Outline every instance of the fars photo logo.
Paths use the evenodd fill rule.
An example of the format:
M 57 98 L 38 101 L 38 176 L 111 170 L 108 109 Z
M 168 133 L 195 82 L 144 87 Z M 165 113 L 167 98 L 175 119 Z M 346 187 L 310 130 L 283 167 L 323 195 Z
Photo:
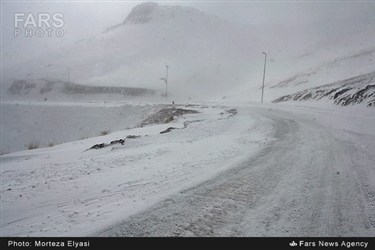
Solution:
M 14 37 L 23 37 L 34 38 L 32 37 L 43 38 L 60 37 L 64 36 L 64 15 L 61 13 L 31 13 L 15 12 L 14 15 Z

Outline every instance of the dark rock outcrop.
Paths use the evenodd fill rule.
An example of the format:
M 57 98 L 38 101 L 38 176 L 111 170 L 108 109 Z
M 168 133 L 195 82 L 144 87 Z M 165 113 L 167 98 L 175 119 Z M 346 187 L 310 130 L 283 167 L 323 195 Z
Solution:
M 336 82 L 329 84 L 324 85 L 313 88 L 300 91 L 293 94 L 283 96 L 272 101 L 274 103 L 290 101 L 298 101 L 317 100 L 326 99 L 331 100 L 334 104 L 344 106 L 352 105 L 357 104 L 364 104 L 367 106 L 371 107 L 375 106 L 375 71 L 370 73 L 361 75 L 341 81 Z
M 187 109 L 175 108 L 171 107 L 173 108 L 164 108 L 149 116 L 141 122 L 140 126 L 142 127 L 146 125 L 155 124 L 165 124 L 170 122 L 174 120 L 174 117 L 183 116 L 181 115 L 190 114 L 194 114 L 199 113 L 198 111 L 194 110 Z
M 165 130 L 160 132 L 160 134 L 168 133 L 177 128 L 173 127 L 170 127 Z
M 106 147 L 111 146 L 118 144 L 124 145 L 126 140 L 129 139 L 136 139 L 142 136 L 138 135 L 129 135 L 124 139 L 120 139 L 111 141 L 108 145 L 108 143 L 102 143 L 93 145 L 93 146 L 86 150 L 97 149 L 101 149 Z

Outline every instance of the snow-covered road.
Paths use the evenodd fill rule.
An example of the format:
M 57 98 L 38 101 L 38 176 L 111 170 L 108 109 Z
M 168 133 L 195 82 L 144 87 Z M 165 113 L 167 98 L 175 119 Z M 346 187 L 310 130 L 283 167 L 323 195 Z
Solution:
M 1 236 L 191 236 L 375 236 L 375 118 L 372 109 L 361 107 L 309 107 L 275 104 L 260 105 L 232 104 L 186 106 L 201 113 L 182 116 L 171 123 L 133 128 L 116 132 L 106 135 L 34 150 L 1 155 Z M 125 145 L 115 145 L 97 150 L 85 151 L 94 144 L 124 138 L 128 135 L 141 135 L 136 139 L 126 141 Z M 169 127 L 177 127 L 169 133 L 159 134 Z M 239 112 L 235 115 L 227 111 L 233 108 Z
M 251 108 L 248 112 L 256 117 L 260 116 L 272 121 L 274 129 L 274 141 L 266 146 L 257 154 L 249 157 L 235 166 L 200 184 L 180 192 L 146 210 L 100 232 L 99 236 L 375 236 L 375 121 L 373 116 L 367 116 L 350 109 L 323 109 L 292 106 L 281 106 L 281 108 Z

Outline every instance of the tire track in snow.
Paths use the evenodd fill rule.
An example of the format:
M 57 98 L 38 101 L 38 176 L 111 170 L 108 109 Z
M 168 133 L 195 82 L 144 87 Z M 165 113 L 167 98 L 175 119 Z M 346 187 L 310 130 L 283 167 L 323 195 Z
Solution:
M 359 189 L 360 180 L 353 175 L 353 161 L 349 149 L 333 136 L 334 131 L 317 124 L 314 119 L 298 116 L 292 113 L 278 110 L 255 109 L 255 113 L 273 120 L 275 142 L 267 146 L 257 155 L 203 183 L 181 192 L 154 206 L 102 231 L 99 236 L 360 236 L 375 236 L 375 229 L 371 219 L 374 215 L 368 207 L 368 195 Z

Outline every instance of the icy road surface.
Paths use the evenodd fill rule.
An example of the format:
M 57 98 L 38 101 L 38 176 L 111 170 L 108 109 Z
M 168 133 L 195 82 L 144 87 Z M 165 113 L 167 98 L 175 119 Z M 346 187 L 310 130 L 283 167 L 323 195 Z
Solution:
M 247 110 L 272 122 L 274 129 L 274 141 L 266 145 L 260 152 L 237 165 L 200 184 L 180 192 L 144 211 L 100 232 L 99 236 L 375 236 L 375 123 L 373 110 L 366 110 L 365 114 L 354 109 L 333 108 L 329 110 L 313 108 L 284 106 L 276 109 L 252 108 Z
M 284 105 L 232 105 L 225 106 L 202 106 L 186 107 L 198 110 L 200 114 L 186 115 L 171 123 L 124 130 L 107 135 L 34 150 L 17 152 L 0 156 L 1 166 L 1 236 L 228 236 L 375 236 L 375 118 L 373 109 L 343 107 L 318 108 Z M 107 143 L 128 135 L 141 135 L 140 139 L 126 140 L 125 145 L 116 145 L 96 150 L 84 151 L 96 143 Z M 239 113 L 235 116 L 226 111 L 235 107 Z M 165 134 L 159 134 L 169 127 L 179 128 Z

